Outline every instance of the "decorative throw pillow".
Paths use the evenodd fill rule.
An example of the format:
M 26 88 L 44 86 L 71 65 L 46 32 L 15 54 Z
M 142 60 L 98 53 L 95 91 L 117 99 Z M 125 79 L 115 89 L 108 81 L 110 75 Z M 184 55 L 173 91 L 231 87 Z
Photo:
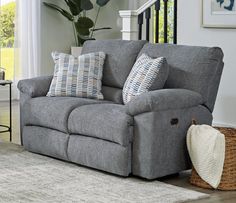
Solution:
M 105 59 L 105 53 L 101 52 L 87 54 L 76 57 L 63 53 L 53 52 L 52 57 L 55 63 L 55 67 L 53 79 L 51 84 L 50 89 L 47 95 L 52 97 L 57 96 L 61 96 L 78 97 L 94 99 L 103 99 L 103 96 L 101 92 L 102 84 L 103 67 Z
M 164 57 L 160 57 L 156 59 L 153 59 L 145 54 L 142 54 L 137 60 L 132 69 L 127 79 L 123 89 L 123 100 L 124 104 L 126 104 L 134 98 L 134 97 L 151 90 L 155 90 L 163 88 L 168 76 L 169 72 L 169 67 Z

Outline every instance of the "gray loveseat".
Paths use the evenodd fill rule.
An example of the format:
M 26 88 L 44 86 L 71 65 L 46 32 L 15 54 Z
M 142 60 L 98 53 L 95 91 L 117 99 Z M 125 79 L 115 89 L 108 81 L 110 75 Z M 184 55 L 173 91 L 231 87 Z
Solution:
M 185 137 L 193 118 L 200 124 L 211 124 L 214 105 L 223 68 L 223 54 L 220 48 L 195 47 L 164 44 L 150 44 L 144 41 L 132 41 L 108 40 L 106 41 L 92 41 L 86 42 L 83 48 L 83 54 L 91 52 L 104 51 L 107 55 L 104 69 L 103 86 L 104 101 L 93 100 L 80 98 L 46 97 L 52 78 L 51 76 L 30 79 L 20 81 L 18 85 L 21 95 L 20 99 L 22 144 L 29 151 L 69 161 L 93 168 L 123 176 L 127 176 L 131 174 L 148 179 L 152 179 L 180 172 L 191 167 L 186 147 Z M 163 90 L 154 90 L 137 97 L 126 105 L 122 104 L 122 89 L 128 75 L 138 56 L 143 53 L 147 53 L 151 57 L 165 56 L 170 66 L 170 74 Z

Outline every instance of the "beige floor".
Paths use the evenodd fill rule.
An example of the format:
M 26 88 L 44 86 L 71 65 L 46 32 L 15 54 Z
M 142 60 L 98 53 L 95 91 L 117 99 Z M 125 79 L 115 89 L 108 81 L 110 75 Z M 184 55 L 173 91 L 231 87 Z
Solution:
M 181 173 L 179 176 L 172 177 L 168 177 L 160 179 L 160 181 L 161 181 L 174 185 L 185 188 L 187 188 L 205 193 L 206 193 L 210 194 L 210 198 L 202 200 L 194 201 L 196 203 L 200 202 L 203 203 L 218 203 L 222 202 L 227 203 L 236 203 L 236 191 L 230 192 L 224 192 L 220 191 L 208 190 L 203 189 L 192 186 L 188 181 L 189 179 L 190 173 L 189 171 Z M 17 144 L 20 144 L 19 128 L 19 106 L 18 102 L 13 102 L 13 142 Z M 8 115 L 9 111 L 7 102 L 0 102 L 0 123 L 3 124 L 8 124 Z M 9 133 L 4 133 L 6 134 L 0 134 L 0 140 L 6 142 L 10 141 L 9 140 Z

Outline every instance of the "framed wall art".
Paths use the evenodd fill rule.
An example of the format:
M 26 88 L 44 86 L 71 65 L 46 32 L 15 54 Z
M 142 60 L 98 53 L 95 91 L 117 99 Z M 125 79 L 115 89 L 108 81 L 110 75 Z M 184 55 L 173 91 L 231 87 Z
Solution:
M 236 0 L 202 0 L 202 25 L 203 27 L 216 28 L 236 28 Z

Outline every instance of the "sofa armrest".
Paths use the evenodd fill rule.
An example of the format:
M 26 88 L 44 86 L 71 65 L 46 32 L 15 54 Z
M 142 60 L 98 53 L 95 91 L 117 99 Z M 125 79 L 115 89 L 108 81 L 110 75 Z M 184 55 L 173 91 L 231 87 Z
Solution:
M 133 116 L 147 112 L 160 111 L 175 109 L 179 109 L 188 108 L 203 104 L 204 102 L 202 97 L 199 93 L 192 91 L 184 89 L 163 89 L 161 90 L 151 91 L 140 95 L 135 98 L 128 103 L 126 105 L 126 110 L 128 114 Z
M 47 92 L 48 93 L 52 79 L 52 76 L 44 76 L 35 78 L 30 79 L 20 80 L 17 86 L 21 93 L 23 93 L 33 98 L 35 97 L 46 96 Z

